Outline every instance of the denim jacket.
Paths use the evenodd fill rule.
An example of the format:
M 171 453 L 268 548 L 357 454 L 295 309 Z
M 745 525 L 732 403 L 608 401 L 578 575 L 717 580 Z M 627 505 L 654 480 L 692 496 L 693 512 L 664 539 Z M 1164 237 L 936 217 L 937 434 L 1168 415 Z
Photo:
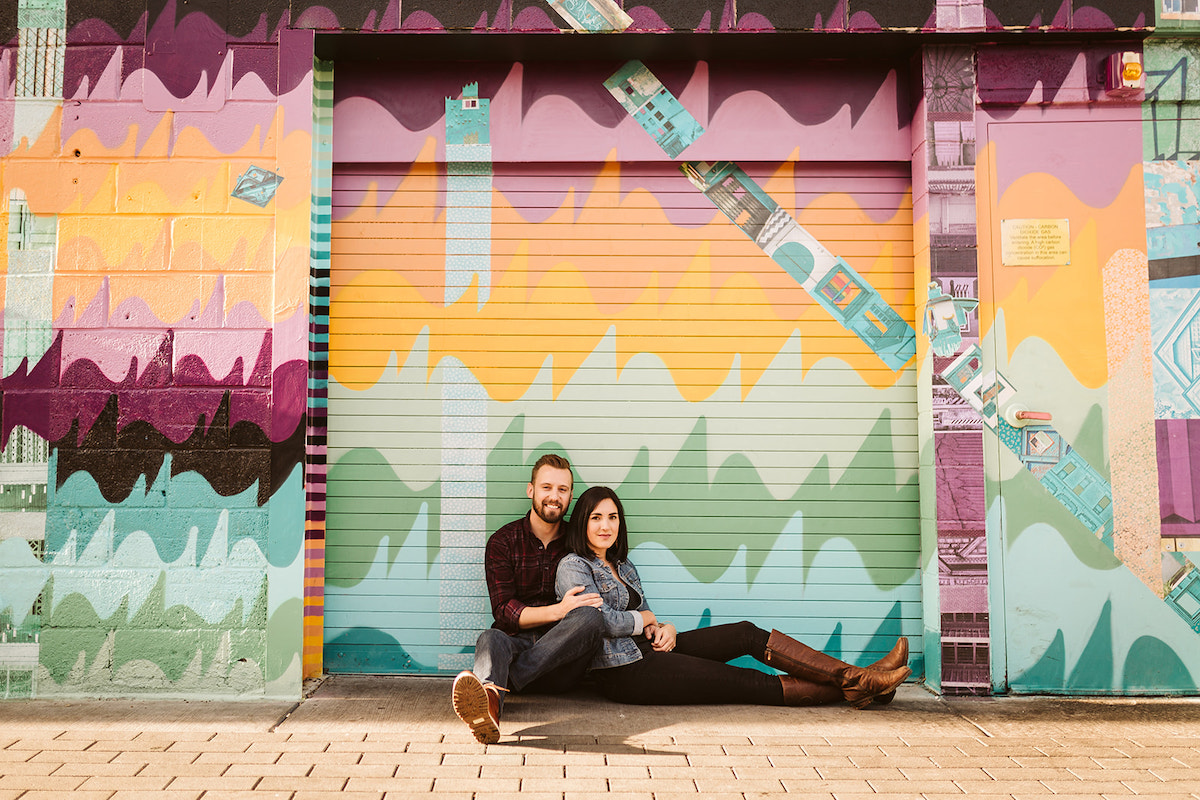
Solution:
M 604 627 L 603 645 L 588 669 L 602 669 L 625 665 L 641 659 L 642 655 L 632 636 L 639 632 L 640 625 L 628 608 L 630 596 L 628 586 L 637 591 L 642 600 L 636 611 L 649 610 L 636 568 L 628 560 L 617 567 L 621 581 L 615 580 L 606 566 L 598 559 L 568 553 L 559 564 L 556 577 L 556 592 L 560 601 L 571 588 L 582 585 L 584 593 L 597 592 L 603 600 L 602 612 Z

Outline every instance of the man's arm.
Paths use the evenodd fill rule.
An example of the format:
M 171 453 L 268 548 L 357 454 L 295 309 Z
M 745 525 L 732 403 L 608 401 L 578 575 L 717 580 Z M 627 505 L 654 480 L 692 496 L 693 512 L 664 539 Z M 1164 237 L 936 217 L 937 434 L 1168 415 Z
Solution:
M 590 606 L 599 608 L 602 604 L 600 596 L 595 593 L 584 593 L 584 586 L 576 586 L 568 591 L 558 603 L 546 606 L 525 606 L 520 614 L 519 625 L 521 629 L 535 628 L 561 620 L 568 613 L 575 608 L 583 606 Z
M 488 588 L 492 611 L 498 628 L 510 634 L 518 633 L 521 629 L 520 618 L 527 605 L 515 597 L 516 579 L 512 556 L 509 551 L 507 537 L 493 535 L 488 541 L 485 548 L 485 577 Z
M 509 550 L 508 537 L 492 536 L 485 547 L 485 573 L 493 614 L 499 628 L 507 633 L 514 634 L 522 630 L 535 628 L 559 621 L 574 608 L 584 605 L 598 607 L 602 604 L 599 595 L 573 592 L 558 603 L 544 606 L 531 606 L 516 596 L 516 573 L 513 556 Z

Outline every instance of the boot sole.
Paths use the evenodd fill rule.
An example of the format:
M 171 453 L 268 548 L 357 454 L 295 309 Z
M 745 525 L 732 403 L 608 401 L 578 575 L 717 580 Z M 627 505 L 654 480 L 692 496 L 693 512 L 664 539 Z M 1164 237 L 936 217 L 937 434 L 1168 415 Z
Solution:
M 461 673 L 455 679 L 452 692 L 453 707 L 456 714 L 470 729 L 478 742 L 486 744 L 498 743 L 500 736 L 498 725 L 491 715 L 489 705 L 487 691 L 477 677 L 469 673 Z
M 894 690 L 901 684 L 911 675 L 911 668 L 904 667 L 904 675 L 893 684 L 877 694 L 858 699 L 850 704 L 856 709 L 861 710 L 865 708 L 878 698 L 882 698 L 884 695 L 891 694 L 894 698 Z M 891 698 L 881 703 L 884 704 L 890 702 Z

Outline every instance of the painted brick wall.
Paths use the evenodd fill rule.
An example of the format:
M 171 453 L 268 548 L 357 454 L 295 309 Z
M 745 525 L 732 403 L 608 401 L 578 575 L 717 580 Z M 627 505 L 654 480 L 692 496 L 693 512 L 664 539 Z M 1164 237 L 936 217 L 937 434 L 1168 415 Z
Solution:
M 319 113 L 329 83 L 314 79 L 314 33 L 557 32 L 572 27 L 554 5 L 537 0 L 474 3 L 403 0 L 231 3 L 214 0 L 19 0 L 0 9 L 0 289 L 3 293 L 0 394 L 0 695 L 298 695 L 302 677 L 321 671 L 324 428 L 306 422 L 306 410 L 322 406 L 322 324 L 308 312 L 322 304 L 321 198 L 328 196 Z M 1076 643 L 1049 622 L 1021 640 L 1023 657 L 991 655 L 993 676 L 1011 667 L 1033 689 L 1102 691 L 1193 690 L 1200 659 L 1174 621 L 1148 639 L 1133 635 L 1128 619 L 1151 606 L 1190 630 L 1191 566 L 1191 366 L 1166 355 L 1191 316 L 1190 253 L 1178 249 L 1195 224 L 1196 136 L 1178 121 L 1190 119 L 1193 13 L 1172 0 L 1089 3 L 844 0 L 677 0 L 625 6 L 627 37 L 647 32 L 980 32 L 1142 33 L 1155 24 L 1175 35 L 1146 47 L 1147 88 L 1132 119 L 1103 110 L 1095 72 L 1112 47 L 1053 52 L 1018 46 L 976 61 L 980 100 L 1010 132 L 1053 106 L 1055 123 L 1102 124 L 1126 176 L 1144 172 L 1143 202 L 1130 204 L 1125 181 L 1091 196 L 1065 175 L 1070 217 L 1084 227 L 1122 217 L 1091 263 L 1086 301 L 1041 329 L 995 265 L 978 271 L 979 336 L 1017 380 L 1058 358 L 1075 383 L 1049 387 L 1074 399 L 1059 428 L 1098 474 L 1111 480 L 1116 507 L 1113 545 L 1071 529 L 1081 518 L 1061 503 L 1003 437 L 983 431 L 985 451 L 997 454 L 998 472 L 982 475 L 971 454 L 969 496 L 986 498 L 953 519 L 946 509 L 959 479 L 935 468 L 921 491 L 944 546 L 953 551 L 950 530 L 987 531 L 989 565 L 1024 564 L 1024 547 L 1048 525 L 1063 535 L 1055 557 L 1098 583 L 1073 624 L 1090 632 Z M 1043 170 L 1036 158 L 1010 160 L 1000 127 L 994 139 L 975 129 L 1002 186 L 988 183 L 974 207 L 1007 216 Z M 1006 497 L 1039 497 L 1025 528 L 1004 527 Z M 1093 646 L 1107 653 L 1109 672 L 1073 673 L 1078 654 Z M 929 277 L 952 279 L 964 266 L 939 259 L 935 241 L 928 246 Z M 616 18 L 616 4 L 562 4 L 578 23 L 589 7 L 604 19 Z M 948 121 L 935 110 L 922 144 L 949 142 Z M 1112 382 L 1131 403 L 1119 415 L 1136 423 L 1113 429 Z M 930 199 L 957 196 L 954 188 L 928 186 L 916 187 Z M 1136 207 L 1145 209 L 1150 243 L 1142 242 Z M 1126 158 L 1129 135 L 1143 142 L 1141 157 Z M 994 618 L 988 623 L 994 646 L 1008 628 Z M 933 83 L 921 89 L 927 103 L 946 97 Z M 990 609 L 1017 610 L 993 590 Z M 1012 585 L 1010 598 L 1034 585 L 1029 577 Z M 1139 461 L 1154 438 L 1155 464 Z M 932 210 L 921 226 L 941 230 Z M 939 442 L 931 423 L 924 446 Z

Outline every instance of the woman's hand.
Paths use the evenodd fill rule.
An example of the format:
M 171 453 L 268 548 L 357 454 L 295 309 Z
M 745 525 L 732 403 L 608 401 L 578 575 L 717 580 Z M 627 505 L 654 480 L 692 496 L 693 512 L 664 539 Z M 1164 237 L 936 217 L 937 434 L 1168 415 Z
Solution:
M 676 645 L 676 637 L 677 631 L 674 625 L 668 622 L 663 623 L 656 623 L 646 628 L 645 631 L 647 639 L 651 641 L 652 647 L 655 651 L 668 652 L 674 649 Z
M 644 610 L 639 612 L 642 617 L 644 630 L 648 629 L 652 626 L 657 625 L 657 620 L 653 612 L 649 610 Z

